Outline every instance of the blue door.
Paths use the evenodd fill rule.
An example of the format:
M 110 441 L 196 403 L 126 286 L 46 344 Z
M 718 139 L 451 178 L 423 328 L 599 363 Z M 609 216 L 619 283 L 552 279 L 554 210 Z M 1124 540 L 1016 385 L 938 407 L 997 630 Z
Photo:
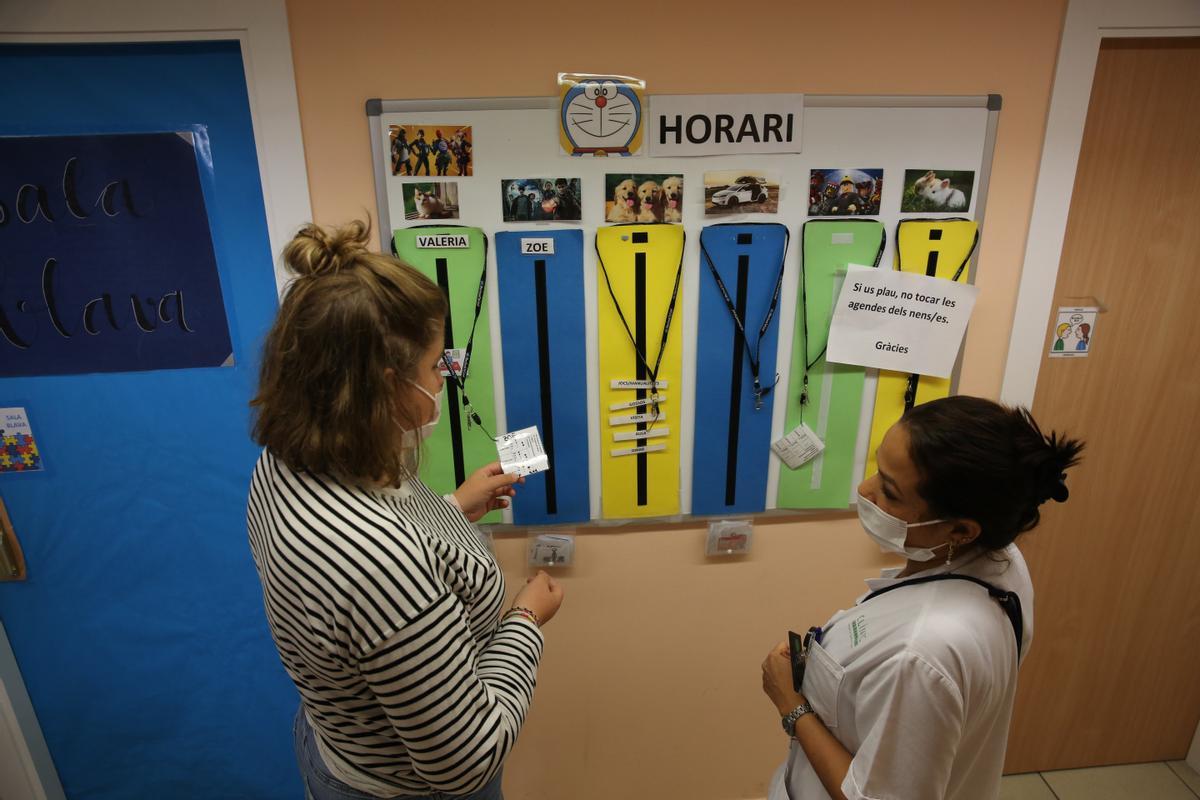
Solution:
M 106 798 L 295 798 L 302 795 L 290 744 L 290 719 L 298 700 L 271 644 L 244 525 L 244 499 L 257 449 L 249 438 L 248 401 L 254 391 L 260 343 L 276 310 L 276 293 L 240 46 L 235 41 L 114 45 L 0 45 L 0 136 L 189 130 L 195 124 L 207 126 L 214 167 L 205 197 L 233 348 L 233 367 L 0 379 L 0 407 L 25 406 L 47 469 L 41 472 L 0 476 L 0 489 L 25 552 L 29 576 L 25 583 L 0 584 L 0 613 L 68 798 Z

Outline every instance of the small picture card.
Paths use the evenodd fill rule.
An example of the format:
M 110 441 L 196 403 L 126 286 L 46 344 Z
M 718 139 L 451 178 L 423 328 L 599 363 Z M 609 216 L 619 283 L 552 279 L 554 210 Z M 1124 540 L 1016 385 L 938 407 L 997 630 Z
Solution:
M 502 216 L 505 222 L 580 221 L 582 216 L 581 180 L 577 177 L 535 178 L 501 179 Z M 541 254 L 536 250 L 527 249 L 525 242 L 532 241 L 523 239 L 521 253 L 528 255 Z M 553 239 L 549 239 L 551 249 L 544 254 L 553 254 Z
M 41 454 L 35 441 L 26 410 L 21 407 L 0 408 L 0 473 L 7 473 L 41 471 L 44 467 Z
M 753 534 L 753 525 L 751 520 L 720 520 L 709 523 L 706 546 L 706 555 L 713 556 L 746 555 L 750 552 Z
M 434 175 L 467 177 L 473 175 L 473 139 L 471 126 L 461 126 L 451 123 L 443 124 L 433 123 L 390 125 L 388 133 L 392 176 Z
M 447 362 L 453 370 L 455 375 L 464 378 L 463 367 L 465 356 L 465 348 L 453 348 L 444 351 L 444 359 L 440 365 L 440 372 L 443 377 L 451 377 L 451 372 L 446 368 Z
M 566 567 L 571 565 L 573 561 L 575 538 L 573 534 L 551 533 L 543 533 L 530 538 L 528 565 L 535 567 Z
M 549 470 L 548 458 L 544 450 L 537 428 L 533 426 L 501 435 L 496 443 L 502 470 L 505 474 L 528 475 Z
M 772 449 L 784 462 L 791 469 L 797 469 L 821 453 L 825 445 L 805 423 L 801 423 L 797 428 L 772 444 Z
M 454 181 L 440 181 L 407 184 L 403 185 L 405 216 L 405 220 L 451 219 L 459 219 L 459 201 L 458 184 Z M 428 245 L 431 246 L 451 246 L 468 247 L 467 243 L 459 245 Z
M 1057 315 L 1057 320 L 1051 334 L 1051 343 L 1048 355 L 1052 358 L 1071 358 L 1086 357 L 1090 351 L 1091 340 L 1094 335 L 1097 314 L 1101 311 L 1098 307 L 1059 307 Z
M 755 170 L 725 170 L 704 172 L 704 212 L 706 216 L 740 213 L 777 213 L 780 188 L 778 178 L 773 174 Z
M 810 190 L 807 216 L 879 215 L 883 186 L 884 170 L 877 168 L 844 167 L 812 169 L 810 173 Z

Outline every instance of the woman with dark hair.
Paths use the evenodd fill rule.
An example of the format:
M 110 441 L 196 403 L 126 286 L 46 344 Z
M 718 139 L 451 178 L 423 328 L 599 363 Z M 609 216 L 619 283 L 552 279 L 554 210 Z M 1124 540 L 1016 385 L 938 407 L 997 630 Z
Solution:
M 787 642 L 774 649 L 763 663 L 763 688 L 780 713 L 785 731 L 793 739 L 789 756 L 772 781 L 770 800 L 902 798 L 916 800 L 997 798 L 1020 660 L 1027 654 L 1033 628 L 1033 595 L 1028 569 L 1013 540 L 1039 523 L 1042 502 L 1067 500 L 1066 470 L 1078 462 L 1083 443 L 1054 434 L 1044 435 L 1026 410 L 1007 408 L 981 398 L 955 396 L 913 407 L 887 432 L 877 451 L 878 471 L 859 486 L 858 513 L 865 532 L 885 550 L 906 556 L 906 565 L 867 582 L 870 592 L 805 637 L 794 660 Z
M 544 572 L 526 583 L 502 617 L 506 591 L 503 575 L 474 523 L 490 510 L 507 507 L 517 478 L 493 463 L 473 473 L 454 493 L 439 497 L 416 476 L 422 442 L 438 422 L 443 402 L 443 324 L 447 304 L 439 287 L 408 264 L 367 250 L 369 228 L 357 222 L 331 232 L 309 224 L 284 248 L 283 259 L 296 278 L 289 287 L 264 346 L 259 389 L 254 401 L 254 439 L 265 448 L 254 470 L 247 507 L 248 531 L 269 625 L 284 666 L 302 699 L 292 728 L 300 770 L 309 800 L 368 800 L 372 798 L 501 800 L 501 769 L 522 728 L 533 694 L 543 643 L 540 627 L 554 616 L 563 598 L 561 587 Z

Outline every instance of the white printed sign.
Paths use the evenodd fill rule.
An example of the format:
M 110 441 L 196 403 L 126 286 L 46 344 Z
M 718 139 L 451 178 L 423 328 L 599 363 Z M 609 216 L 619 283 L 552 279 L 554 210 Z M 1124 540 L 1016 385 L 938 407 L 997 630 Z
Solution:
M 977 287 L 917 274 L 851 264 L 835 307 L 828 342 L 827 361 L 946 378 L 951 375 L 978 293 Z
M 521 253 L 525 255 L 553 255 L 555 251 L 554 247 L 556 239 L 552 238 L 520 238 Z
M 739 94 L 707 95 L 655 95 L 650 98 L 649 156 L 668 156 L 732 155 L 754 153 L 801 153 L 801 134 L 803 115 L 803 94 Z

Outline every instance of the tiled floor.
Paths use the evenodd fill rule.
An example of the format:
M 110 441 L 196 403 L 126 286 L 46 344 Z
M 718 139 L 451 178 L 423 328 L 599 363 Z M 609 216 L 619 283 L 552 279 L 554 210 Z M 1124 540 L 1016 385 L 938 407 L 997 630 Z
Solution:
M 1024 774 L 1005 777 L 1002 781 L 1001 800 L 1197 800 L 1200 796 L 1200 776 L 1183 761 L 1177 761 Z

